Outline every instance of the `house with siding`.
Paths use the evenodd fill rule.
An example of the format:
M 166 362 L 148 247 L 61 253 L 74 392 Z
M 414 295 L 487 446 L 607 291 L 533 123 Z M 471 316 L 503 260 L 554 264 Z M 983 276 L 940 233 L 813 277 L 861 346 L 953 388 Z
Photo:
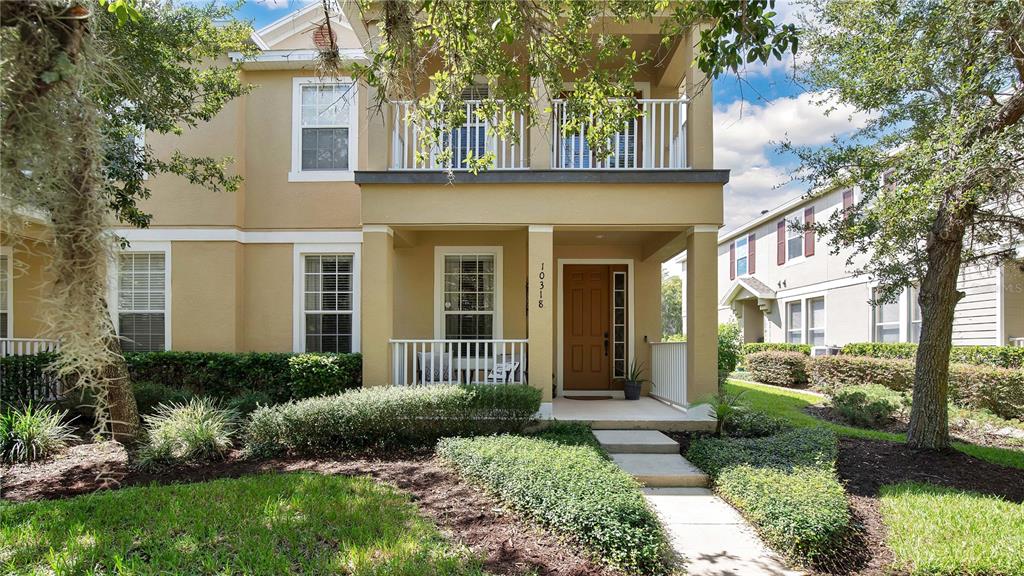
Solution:
M 856 188 L 829 190 L 817 195 L 795 198 L 731 230 L 721 232 L 718 242 L 718 317 L 720 322 L 737 321 L 745 342 L 786 342 L 822 346 L 840 346 L 855 342 L 918 342 L 922 317 L 915 288 L 906 289 L 895 303 L 871 306 L 875 285 L 871 278 L 853 273 L 863 255 L 848 264 L 851 251 L 833 252 L 832 247 L 812 231 L 800 231 L 791 223 L 825 221 L 836 211 L 855 205 Z M 1024 275 L 1018 266 L 1007 264 L 999 267 L 968 266 L 961 271 L 958 286 L 966 294 L 956 307 L 953 330 L 954 345 L 1024 345 Z M 675 260 L 685 281 L 690 272 L 686 253 Z M 1024 259 L 1024 244 L 1017 251 Z M 687 308 L 684 295 L 684 317 Z
M 612 157 L 596 158 L 581 134 L 565 135 L 560 129 L 562 102 L 532 78 L 543 123 L 530 128 L 521 120 L 517 140 L 500 140 L 476 112 L 487 86 L 477 86 L 463 94 L 469 120 L 444 136 L 451 160 L 425 149 L 408 117 L 416 102 L 387 101 L 381 113 L 371 110 L 375 89 L 351 78 L 318 78 L 314 39 L 323 22 L 319 3 L 312 3 L 255 32 L 256 56 L 231 55 L 252 92 L 229 103 L 216 118 L 179 136 L 146 134 L 146 142 L 161 156 L 178 149 L 213 157 L 231 156 L 244 182 L 236 193 L 211 193 L 173 175 L 150 177 L 152 196 L 140 207 L 154 215 L 150 228 L 112 230 L 129 242 L 110 269 L 110 309 L 125 350 L 360 352 L 365 385 L 403 385 L 445 382 L 522 382 L 541 389 L 548 414 L 554 398 L 592 395 L 622 397 L 622 380 L 634 359 L 652 368 L 645 391 L 686 405 L 716 390 L 716 335 L 723 189 L 729 171 L 715 168 L 712 156 L 712 88 L 692 63 L 696 34 L 686 33 L 636 75 L 637 105 L 643 114 L 616 134 Z M 31 348 L 35 339 L 60 340 L 43 325 L 46 249 L 30 227 L 25 237 L 2 236 L 2 354 Z M 683 250 L 692 272 L 686 285 L 689 343 L 660 347 L 660 268 Z M 345 3 L 333 26 L 346 63 L 366 62 L 363 48 L 376 40 L 377 18 Z M 635 44 L 660 49 L 661 21 L 630 26 Z M 477 175 L 466 172 L 462 159 L 494 153 L 494 164 Z

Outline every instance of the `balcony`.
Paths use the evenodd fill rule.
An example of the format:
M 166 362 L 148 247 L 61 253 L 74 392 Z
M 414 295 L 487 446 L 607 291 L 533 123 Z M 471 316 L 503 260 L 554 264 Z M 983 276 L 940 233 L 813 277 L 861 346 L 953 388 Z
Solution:
M 593 152 L 586 138 L 586 125 L 573 133 L 565 134 L 561 127 L 567 123 L 567 110 L 566 100 L 553 100 L 551 104 L 551 121 L 548 129 L 533 132 L 548 136 L 552 145 L 534 147 L 532 154 L 546 155 L 550 158 L 531 158 L 530 131 L 524 115 L 508 109 L 499 101 L 498 117 L 510 115 L 518 138 L 502 138 L 489 128 L 498 120 L 482 117 L 482 100 L 464 100 L 466 124 L 453 129 L 442 129 L 439 143 L 429 147 L 421 136 L 419 127 L 410 119 L 415 110 L 415 101 L 392 102 L 392 127 L 391 171 L 467 171 L 467 159 L 489 156 L 491 160 L 487 170 L 499 171 L 522 170 L 545 165 L 557 170 L 676 170 L 689 168 L 686 150 L 687 110 L 688 100 L 684 97 L 676 99 L 636 99 L 639 115 L 608 141 L 609 156 L 601 157 Z M 450 154 L 442 154 L 442 150 L 450 150 Z

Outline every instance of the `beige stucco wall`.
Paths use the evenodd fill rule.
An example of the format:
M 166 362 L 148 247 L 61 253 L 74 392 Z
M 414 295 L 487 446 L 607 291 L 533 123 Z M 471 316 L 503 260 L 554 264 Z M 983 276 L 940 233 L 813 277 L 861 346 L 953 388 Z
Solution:
M 48 338 L 44 316 L 45 304 L 43 299 L 47 292 L 49 279 L 46 269 L 47 248 L 44 244 L 27 238 L 15 238 L 0 233 L 0 245 L 11 248 L 12 263 L 11 272 L 12 307 L 9 311 L 13 318 L 11 338 Z
M 1024 274 L 1019 267 L 1012 264 L 1006 264 L 1003 268 L 1002 286 L 1003 294 L 1004 334 L 1006 339 L 1024 337 Z
M 244 246 L 244 323 L 245 329 L 244 350 L 262 352 L 282 352 L 293 351 L 293 244 L 250 244 Z
M 244 265 L 241 245 L 233 242 L 173 242 L 171 248 L 171 340 L 173 349 L 203 351 L 238 351 L 241 347 L 244 335 L 242 286 Z

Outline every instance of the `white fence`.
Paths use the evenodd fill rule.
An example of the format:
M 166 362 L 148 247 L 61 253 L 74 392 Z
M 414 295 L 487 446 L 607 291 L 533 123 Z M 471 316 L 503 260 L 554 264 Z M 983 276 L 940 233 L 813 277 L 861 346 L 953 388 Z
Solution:
M 565 134 L 562 127 L 571 120 L 566 100 L 553 100 L 554 132 L 552 151 L 552 167 L 560 169 L 637 169 L 650 170 L 687 168 L 686 141 L 686 124 L 687 102 L 685 98 L 673 99 L 637 99 L 638 117 L 628 122 L 608 143 L 612 154 L 603 158 L 595 155 L 586 139 L 586 125 L 573 133 Z
M 0 357 L 11 356 L 31 355 L 43 352 L 55 352 L 59 350 L 60 346 L 59 341 L 44 339 L 20 338 L 5 338 L 0 340 Z
M 415 111 L 415 103 L 411 101 L 392 102 L 393 116 L 391 170 L 467 170 L 466 160 L 470 158 L 480 158 L 489 153 L 493 154 L 493 160 L 488 168 L 495 170 L 512 170 L 528 168 L 528 152 L 525 140 L 527 135 L 525 114 L 510 110 L 499 100 L 497 118 L 481 118 L 483 100 L 464 100 L 466 124 L 449 129 L 441 128 L 440 141 L 430 148 L 422 141 L 421 130 L 411 116 Z M 493 132 L 493 125 L 510 113 L 519 139 L 504 139 Z M 440 153 L 446 150 L 452 151 L 450 157 L 444 158 Z
M 462 383 L 527 384 L 527 340 L 439 340 L 391 340 L 392 362 L 392 383 L 398 385 L 420 385 Z
M 652 384 L 651 391 L 652 395 L 681 406 L 685 406 L 687 401 L 686 392 L 686 342 L 659 342 L 651 344 L 652 355 L 651 360 L 651 376 Z

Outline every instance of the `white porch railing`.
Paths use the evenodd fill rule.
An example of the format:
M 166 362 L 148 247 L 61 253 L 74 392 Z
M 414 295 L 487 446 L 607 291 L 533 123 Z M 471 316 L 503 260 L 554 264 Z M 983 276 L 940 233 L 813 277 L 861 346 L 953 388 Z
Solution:
M 651 395 L 681 406 L 685 406 L 687 401 L 686 390 L 686 342 L 658 342 L 651 344 L 652 355 L 651 360 Z
M 505 139 L 494 134 L 492 128 L 498 118 L 485 119 L 479 116 L 483 100 L 464 100 L 466 121 L 464 125 L 450 129 L 442 129 L 439 145 L 428 147 L 422 142 L 419 126 L 411 118 L 415 110 L 415 101 L 397 101 L 392 103 L 393 115 L 391 170 L 467 170 L 466 161 L 469 157 L 478 158 L 492 152 L 494 157 L 489 169 L 498 170 L 512 170 L 528 168 L 528 153 L 525 140 L 527 135 L 525 114 L 515 111 L 511 111 L 499 100 L 498 117 L 503 119 L 510 111 L 518 135 L 518 140 Z M 440 151 L 451 149 L 450 158 L 439 158 Z
M 564 134 L 561 127 L 569 121 L 566 100 L 553 100 L 554 133 L 552 151 L 552 167 L 560 169 L 636 169 L 651 170 L 687 168 L 686 139 L 687 98 L 676 99 L 636 99 L 639 117 L 628 122 L 624 129 L 610 139 L 611 156 L 600 158 L 595 155 L 586 139 L 586 127 L 582 127 L 576 133 Z
M 398 385 L 419 385 L 463 383 L 527 384 L 527 340 L 436 340 L 391 340 L 392 362 L 392 383 Z
M 4 338 L 0 340 L 0 357 L 11 356 L 31 355 L 43 352 L 55 352 L 59 350 L 60 346 L 59 341 L 46 339 L 24 338 Z

